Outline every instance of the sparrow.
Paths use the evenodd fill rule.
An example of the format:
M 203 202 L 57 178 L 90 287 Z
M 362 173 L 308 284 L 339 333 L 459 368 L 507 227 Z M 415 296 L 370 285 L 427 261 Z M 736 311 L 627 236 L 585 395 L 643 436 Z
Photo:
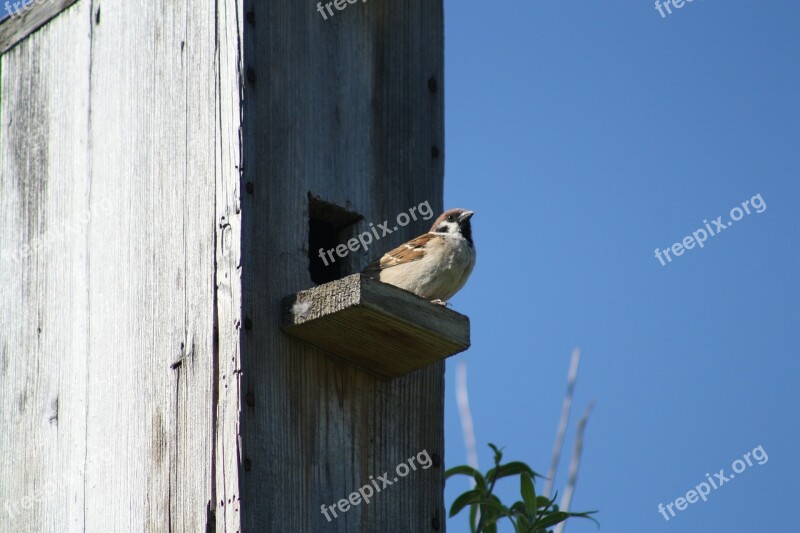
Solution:
M 455 208 L 446 211 L 437 218 L 428 233 L 423 234 L 390 251 L 364 269 L 363 274 L 373 279 L 396 286 L 440 305 L 447 306 L 446 301 L 454 295 L 464 286 L 474 267 L 476 256 L 472 235 L 470 220 L 474 212 L 466 209 Z

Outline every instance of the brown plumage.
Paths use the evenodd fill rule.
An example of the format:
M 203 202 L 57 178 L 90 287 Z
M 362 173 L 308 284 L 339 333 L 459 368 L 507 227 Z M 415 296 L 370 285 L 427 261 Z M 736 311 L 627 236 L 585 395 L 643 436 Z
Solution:
M 441 303 L 450 298 L 463 287 L 472 271 L 476 256 L 472 238 L 470 219 L 474 213 L 464 209 L 450 209 L 437 218 L 429 231 L 388 252 L 365 268 L 363 273 L 371 278 L 400 287 L 421 297 Z

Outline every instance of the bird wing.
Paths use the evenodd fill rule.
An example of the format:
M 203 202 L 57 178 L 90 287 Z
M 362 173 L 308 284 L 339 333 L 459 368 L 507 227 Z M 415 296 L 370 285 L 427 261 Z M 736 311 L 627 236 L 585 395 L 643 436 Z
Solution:
M 363 272 L 366 273 L 374 273 L 395 266 L 419 260 L 425 255 L 425 245 L 437 236 L 430 233 L 426 233 L 409 241 L 386 253 L 382 257 L 368 265 Z

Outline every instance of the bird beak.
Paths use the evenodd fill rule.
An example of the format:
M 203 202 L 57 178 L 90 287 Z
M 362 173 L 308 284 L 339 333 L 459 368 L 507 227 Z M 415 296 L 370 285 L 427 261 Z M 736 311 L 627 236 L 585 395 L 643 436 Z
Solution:
M 458 223 L 464 222 L 470 219 L 474 214 L 474 212 L 472 211 L 466 210 L 468 211 L 464 211 L 458 218 Z

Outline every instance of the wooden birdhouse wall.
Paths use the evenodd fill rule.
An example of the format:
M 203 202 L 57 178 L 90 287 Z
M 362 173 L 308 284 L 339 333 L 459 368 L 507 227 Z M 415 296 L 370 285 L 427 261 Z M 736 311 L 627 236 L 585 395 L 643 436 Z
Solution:
M 443 206 L 443 16 L 441 0 L 372 0 L 352 3 L 325 21 L 312 2 L 71 0 L 39 4 L 0 25 L 0 428 L 0 502 L 11 503 L 0 515 L 13 531 L 166 531 L 443 531 L 443 362 L 390 381 L 281 332 L 281 300 L 320 281 L 353 273 L 379 254 L 426 230 L 431 221 L 419 219 L 373 242 L 369 251 L 349 252 L 330 272 L 313 265 L 313 243 L 343 241 L 378 223 L 425 202 L 437 213 Z M 414 472 L 329 522 L 320 511 L 425 450 L 435 466 Z

